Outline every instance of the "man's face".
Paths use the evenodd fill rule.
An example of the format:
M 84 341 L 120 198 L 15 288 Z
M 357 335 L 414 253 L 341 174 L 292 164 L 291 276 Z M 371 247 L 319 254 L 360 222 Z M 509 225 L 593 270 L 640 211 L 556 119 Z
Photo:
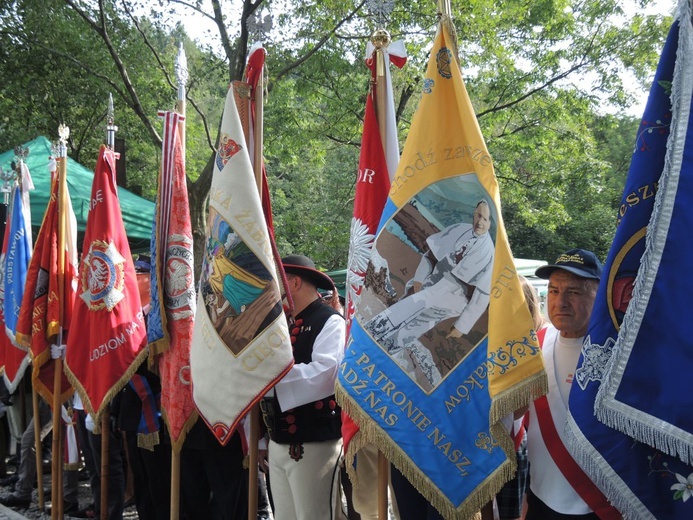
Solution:
M 478 236 L 485 234 L 490 228 L 490 210 L 487 204 L 479 204 L 476 208 L 473 215 L 473 225 L 474 231 Z
M 548 314 L 553 325 L 560 331 L 562 336 L 569 338 L 578 338 L 586 334 L 592 309 L 594 303 L 595 293 L 593 282 L 561 269 L 555 269 L 550 276 L 548 287 Z

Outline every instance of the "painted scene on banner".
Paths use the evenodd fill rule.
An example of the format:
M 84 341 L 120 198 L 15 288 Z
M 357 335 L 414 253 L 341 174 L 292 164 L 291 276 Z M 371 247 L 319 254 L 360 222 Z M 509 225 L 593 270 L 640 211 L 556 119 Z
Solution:
M 488 333 L 488 310 L 494 255 L 497 217 L 491 199 L 474 174 L 447 178 L 432 184 L 417 194 L 401 208 L 383 228 L 376 241 L 364 284 L 361 312 L 362 325 L 374 341 L 426 392 L 432 391 Z
M 272 275 L 256 255 L 234 231 L 229 224 L 214 208 L 210 208 L 209 217 L 210 232 L 203 265 L 203 271 L 200 289 L 207 313 L 218 335 L 230 352 L 236 355 L 278 317 L 282 311 L 280 304 L 272 306 L 271 302 L 281 301 Z

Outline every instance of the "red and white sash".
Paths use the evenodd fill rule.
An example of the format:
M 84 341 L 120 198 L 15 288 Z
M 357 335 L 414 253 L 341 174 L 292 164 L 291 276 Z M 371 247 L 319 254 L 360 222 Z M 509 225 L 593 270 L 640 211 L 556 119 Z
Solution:
M 536 417 L 536 422 L 547 450 L 557 467 L 574 490 L 584 501 L 590 509 L 602 519 L 615 520 L 622 518 L 621 514 L 612 506 L 608 502 L 605 496 L 590 479 L 567 450 L 557 428 L 557 424 L 552 413 L 551 406 L 557 411 L 559 406 L 564 408 L 557 385 L 553 368 L 554 344 L 543 350 L 546 330 L 545 328 L 538 333 L 540 345 L 542 345 L 547 373 L 549 377 L 549 394 L 536 399 L 533 403 Z M 563 427 L 562 420 L 558 427 Z M 552 331 L 557 335 L 559 331 Z M 553 333 L 548 336 L 553 337 Z

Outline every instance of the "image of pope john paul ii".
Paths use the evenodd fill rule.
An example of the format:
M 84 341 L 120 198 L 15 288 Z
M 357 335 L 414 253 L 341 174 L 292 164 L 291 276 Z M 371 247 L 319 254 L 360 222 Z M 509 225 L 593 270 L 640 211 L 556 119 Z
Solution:
M 432 391 L 445 376 L 487 334 L 489 297 L 494 259 L 495 218 L 490 198 L 473 176 L 464 176 L 474 178 L 474 182 L 464 182 L 459 177 L 439 182 L 424 190 L 397 212 L 377 239 L 365 283 L 363 297 L 373 310 L 386 305 L 363 324 L 364 328 L 379 345 L 426 391 Z M 463 195 L 453 200 L 450 195 Z

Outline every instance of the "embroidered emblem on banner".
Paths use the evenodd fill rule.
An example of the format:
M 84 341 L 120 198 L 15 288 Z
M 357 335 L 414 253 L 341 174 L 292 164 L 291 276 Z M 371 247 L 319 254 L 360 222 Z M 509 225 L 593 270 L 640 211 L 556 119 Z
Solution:
M 87 257 L 84 262 L 88 268 L 82 270 L 81 282 L 83 291 L 80 296 L 86 303 L 91 311 L 95 311 L 105 308 L 110 312 L 124 297 L 124 272 L 125 260 L 112 242 L 108 244 L 98 240 L 91 243 Z
M 193 256 L 190 247 L 193 241 L 182 235 L 175 235 L 169 237 L 168 246 L 166 256 L 166 268 L 168 274 L 165 279 L 165 290 L 166 306 L 170 313 L 171 319 L 178 320 L 186 318 L 194 314 L 195 306 L 195 298 L 193 264 Z
M 588 335 L 582 348 L 583 362 L 581 366 L 575 371 L 575 379 L 579 386 L 584 391 L 590 381 L 602 382 L 607 367 L 610 359 L 615 342 L 613 338 L 608 337 L 604 345 L 592 344 Z
M 448 79 L 452 78 L 450 65 L 451 64 L 452 56 L 450 50 L 443 46 L 439 51 L 436 58 L 437 62 L 438 73 L 444 78 Z
M 227 135 L 222 134 L 216 160 L 217 167 L 221 170 L 232 157 L 242 149 L 242 147 Z
M 351 241 L 349 253 L 347 279 L 347 286 L 349 293 L 349 298 L 352 305 L 358 304 L 363 287 L 369 260 L 374 243 L 375 235 L 369 232 L 368 226 L 363 223 L 361 219 L 354 217 L 351 224 Z
M 180 368 L 178 375 L 180 383 L 188 387 L 191 383 L 190 365 L 185 365 Z

